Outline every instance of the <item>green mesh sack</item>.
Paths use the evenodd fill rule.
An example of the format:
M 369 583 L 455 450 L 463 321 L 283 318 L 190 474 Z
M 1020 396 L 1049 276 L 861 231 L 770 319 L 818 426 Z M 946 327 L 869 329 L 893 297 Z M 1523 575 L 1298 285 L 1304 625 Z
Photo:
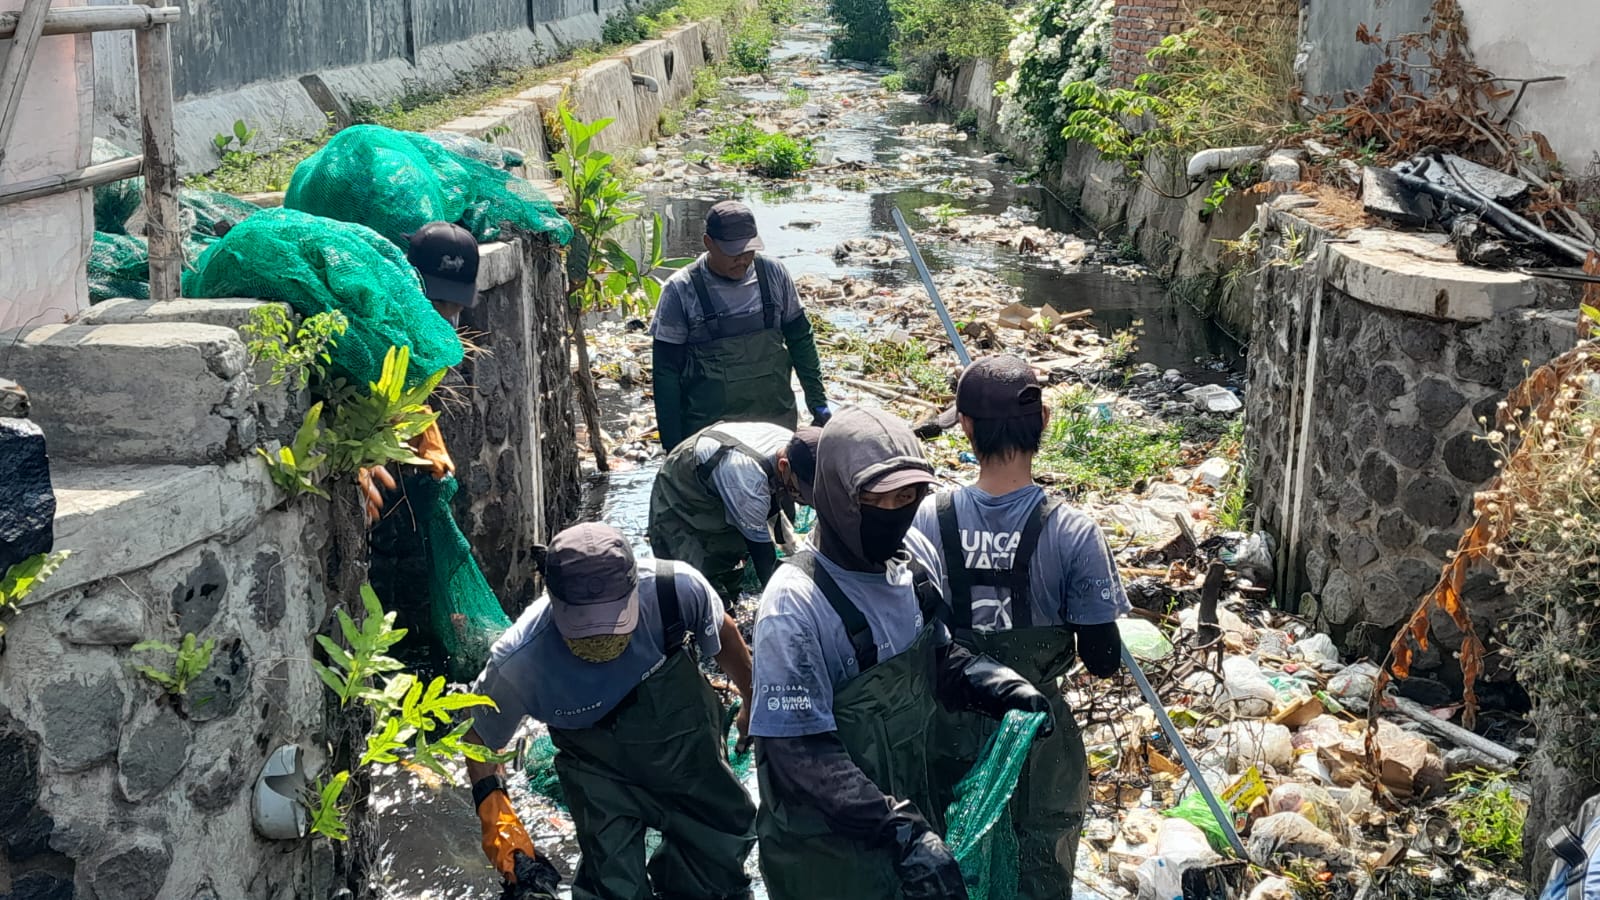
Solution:
M 144 300 L 149 298 L 148 250 L 144 239 L 133 236 L 96 231 L 93 235 L 87 270 L 90 301 L 96 303 L 115 298 L 128 298 Z
M 340 131 L 324 147 L 297 166 L 284 202 L 285 207 L 366 225 L 396 244 L 404 245 L 406 236 L 431 221 L 458 222 L 480 241 L 497 240 L 506 225 L 534 234 L 548 234 L 564 245 L 572 238 L 572 227 L 541 192 L 525 181 L 487 163 L 451 152 L 424 135 L 364 124 Z
M 439 480 L 430 476 L 408 479 L 408 493 L 427 560 L 431 617 L 434 635 L 447 655 L 450 679 L 469 684 L 483 669 L 494 641 L 512 624 L 476 563 L 468 541 L 455 522 L 450 505 L 460 486 L 452 475 Z
M 406 386 L 414 386 L 435 372 L 460 363 L 464 352 L 458 335 L 423 295 L 419 278 L 398 248 L 367 227 L 287 209 L 268 209 L 251 215 L 205 251 L 184 280 L 184 295 L 194 298 L 248 297 L 285 301 L 304 317 L 338 308 L 349 319 L 348 331 L 331 347 L 331 373 L 357 384 L 377 382 L 390 347 L 409 347 L 411 359 Z
M 193 217 L 191 239 L 205 242 L 207 245 L 218 236 L 218 226 L 226 222 L 230 227 L 239 224 L 254 214 L 261 211 L 261 207 L 226 193 L 189 189 L 181 190 L 180 204 L 185 213 L 185 218 Z
M 142 203 L 143 178 L 132 178 L 97 186 L 93 190 L 93 203 L 95 231 L 110 234 L 123 235 L 127 233 L 126 223 Z M 91 163 L 97 165 L 133 156 L 134 154 L 102 138 L 96 137 L 93 142 L 91 154 Z
M 1009 804 L 1036 733 L 1047 714 L 1010 711 L 986 745 L 982 757 L 956 787 L 956 798 L 948 809 L 945 842 L 960 865 L 971 900 L 1014 900 L 1017 894 L 1018 872 L 1018 849 L 1009 814 Z

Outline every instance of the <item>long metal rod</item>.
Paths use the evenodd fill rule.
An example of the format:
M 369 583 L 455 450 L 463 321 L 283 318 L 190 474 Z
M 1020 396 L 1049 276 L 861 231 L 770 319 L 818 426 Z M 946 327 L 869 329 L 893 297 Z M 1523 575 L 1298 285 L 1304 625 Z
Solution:
M 1122 647 L 1122 661 L 1133 677 L 1142 695 L 1154 713 L 1158 723 L 1174 749 L 1178 754 L 1196 789 L 1200 791 L 1216 821 L 1222 829 L 1227 841 L 1240 859 L 1250 860 L 1237 832 L 1231 815 L 1223 808 L 1185 744 L 1151 684 L 1135 658 L 1124 643 Z
M 962 339 L 947 308 L 940 297 L 929 271 L 915 243 L 905 220 L 898 208 L 893 208 L 892 217 L 907 249 L 912 263 L 918 273 L 927 293 L 931 299 L 949 337 L 959 360 L 963 367 L 970 365 L 971 359 L 965 347 Z
M 1222 807 L 1142 669 L 1124 643 L 1121 649 L 1122 661 L 1132 675 L 1143 697 L 1152 710 L 1163 732 L 1179 756 L 1196 789 L 1200 791 L 1208 806 L 1238 858 L 1248 860 L 1248 855 L 1240 839 L 1231 817 Z M 963 366 L 970 365 L 970 357 L 948 311 L 933 284 L 931 276 L 916 246 L 900 211 L 896 208 L 892 212 L 892 216 L 922 281 L 944 324 L 955 351 Z
M 42 36 L 53 36 L 111 31 L 148 29 L 157 25 L 175 23 L 181 19 L 182 11 L 177 5 L 152 8 L 140 6 L 119 6 L 52 9 L 45 14 Z M 21 14 L 17 12 L 0 12 L 0 40 L 12 38 L 17 29 Z

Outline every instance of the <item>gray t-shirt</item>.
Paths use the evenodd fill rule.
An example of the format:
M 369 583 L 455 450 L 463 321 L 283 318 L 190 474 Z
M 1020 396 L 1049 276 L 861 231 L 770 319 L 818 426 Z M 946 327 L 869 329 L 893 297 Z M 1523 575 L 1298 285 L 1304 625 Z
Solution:
M 582 729 L 594 725 L 666 662 L 664 626 L 656 595 L 654 559 L 638 562 L 640 615 L 638 625 L 624 653 L 606 664 L 586 662 L 572 654 L 551 619 L 548 595 L 531 605 L 493 646 L 488 663 L 471 690 L 492 698 L 499 710 L 473 709 L 474 727 L 487 746 L 500 749 L 509 742 L 524 715 L 560 729 Z M 702 575 L 689 565 L 674 563 L 674 581 L 686 633 L 693 638 L 702 654 L 715 655 L 721 651 L 719 631 L 724 621 L 724 609 L 718 595 Z
M 1030 594 L 1034 626 L 1067 624 L 1094 625 L 1111 622 L 1131 608 L 1107 543 L 1094 521 L 1061 503 L 1044 523 L 1030 566 Z M 1044 497 L 1042 488 L 1032 485 L 996 497 L 971 485 L 956 491 L 954 501 L 965 564 L 970 569 L 1009 569 L 1029 512 Z M 974 585 L 972 619 L 974 631 L 1005 631 L 1012 627 L 1009 590 Z M 936 497 L 930 495 L 919 509 L 913 528 L 943 548 L 936 510 Z
M 780 567 L 763 592 L 754 634 L 754 705 L 750 734 L 761 737 L 795 737 L 836 731 L 832 702 L 837 688 L 860 672 L 845 625 L 819 589 L 803 573 L 788 565 Z M 871 574 L 844 570 L 818 555 L 817 559 L 866 618 L 878 647 L 880 663 L 907 650 L 924 624 L 913 586 L 911 569 L 902 561 L 891 561 L 886 573 Z M 937 585 L 943 581 L 943 566 L 935 547 L 914 530 L 907 535 L 905 549 L 931 571 Z M 936 640 L 941 646 L 950 642 L 949 632 L 938 625 Z
M 664 285 L 650 330 L 655 340 L 670 344 L 683 344 L 689 341 L 691 331 L 704 321 L 690 273 L 691 266 L 686 266 L 673 274 Z M 756 264 L 752 264 L 742 280 L 736 282 L 722 277 L 706 268 L 706 283 L 713 303 L 723 316 L 737 316 L 761 311 L 761 301 Z M 783 265 L 770 259 L 772 274 L 772 289 L 780 323 L 787 324 L 803 314 L 803 308 L 791 276 Z
M 731 449 L 711 472 L 711 482 L 725 506 L 727 523 L 738 530 L 747 540 L 758 543 L 770 543 L 774 540 L 767 524 L 773 497 L 773 486 L 761 464 L 737 449 Z M 769 459 L 791 439 L 792 432 L 780 426 L 764 423 L 723 423 L 715 426 L 716 431 L 741 442 Z M 703 464 L 713 456 L 722 445 L 714 438 L 702 437 L 695 445 L 696 464 Z

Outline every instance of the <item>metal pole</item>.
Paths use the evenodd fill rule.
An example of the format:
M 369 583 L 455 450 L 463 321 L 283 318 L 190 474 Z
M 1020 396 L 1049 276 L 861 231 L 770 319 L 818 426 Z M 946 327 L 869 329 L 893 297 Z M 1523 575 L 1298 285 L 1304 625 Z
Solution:
M 1143 697 L 1151 708 L 1164 733 L 1178 755 L 1195 786 L 1200 792 L 1238 858 L 1245 860 L 1249 858 L 1236 830 L 1231 815 L 1222 807 L 1142 669 L 1124 643 L 1121 649 L 1122 661 L 1133 677 Z M 963 366 L 970 365 L 970 359 L 963 341 L 934 285 L 930 274 L 916 246 L 900 211 L 896 208 L 892 212 L 893 219 L 907 248 L 910 257 L 946 329 L 955 351 Z
M 948 310 L 939 295 L 929 271 L 914 241 L 903 216 L 898 208 L 893 208 L 892 217 L 907 249 L 912 263 L 919 275 L 927 293 L 931 299 L 949 337 L 959 360 L 964 368 L 971 364 L 971 359 Z
M 1229 844 L 1240 859 L 1250 860 L 1235 827 L 1231 815 L 1223 808 L 1204 777 L 1138 662 L 1124 644 L 1122 648 L 1122 661 L 1132 675 L 1142 695 L 1151 708 L 1161 728 L 1180 758 L 1196 789 L 1200 791 L 1214 817 L 1222 829 Z

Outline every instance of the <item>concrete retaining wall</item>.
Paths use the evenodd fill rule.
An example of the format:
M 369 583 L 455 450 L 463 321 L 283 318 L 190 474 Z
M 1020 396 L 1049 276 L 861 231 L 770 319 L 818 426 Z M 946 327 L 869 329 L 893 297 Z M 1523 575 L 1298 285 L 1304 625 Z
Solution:
M 1292 567 L 1291 594 L 1311 596 L 1309 609 L 1355 654 L 1379 657 L 1420 596 L 1434 585 L 1447 555 L 1470 520 L 1471 495 L 1495 474 L 1494 456 L 1478 424 L 1524 375 L 1523 360 L 1539 365 L 1574 345 L 1576 295 L 1552 282 L 1470 268 L 1455 263 L 1449 250 L 1420 236 L 1356 230 L 1342 238 L 1353 243 L 1321 244 L 1330 232 L 1316 224 L 1316 209 L 1288 211 L 1305 198 L 1284 197 L 1279 208 L 1263 207 L 1260 265 L 1264 274 L 1254 298 L 1255 337 L 1251 342 L 1246 441 L 1259 526 L 1278 538 L 1282 563 Z M 1485 570 L 1469 577 L 1465 591 L 1469 609 L 1486 635 L 1510 608 L 1504 593 Z M 1459 647 L 1459 635 L 1446 619 L 1435 618 L 1434 627 L 1447 651 Z M 1300 487 L 1290 457 L 1301 445 L 1302 428 L 1308 454 Z M 1420 668 L 1437 670 L 1452 663 L 1435 650 Z M 1290 559 L 1288 541 L 1298 507 L 1300 544 Z M 1305 393 L 1311 393 L 1310 416 L 1304 414 Z

